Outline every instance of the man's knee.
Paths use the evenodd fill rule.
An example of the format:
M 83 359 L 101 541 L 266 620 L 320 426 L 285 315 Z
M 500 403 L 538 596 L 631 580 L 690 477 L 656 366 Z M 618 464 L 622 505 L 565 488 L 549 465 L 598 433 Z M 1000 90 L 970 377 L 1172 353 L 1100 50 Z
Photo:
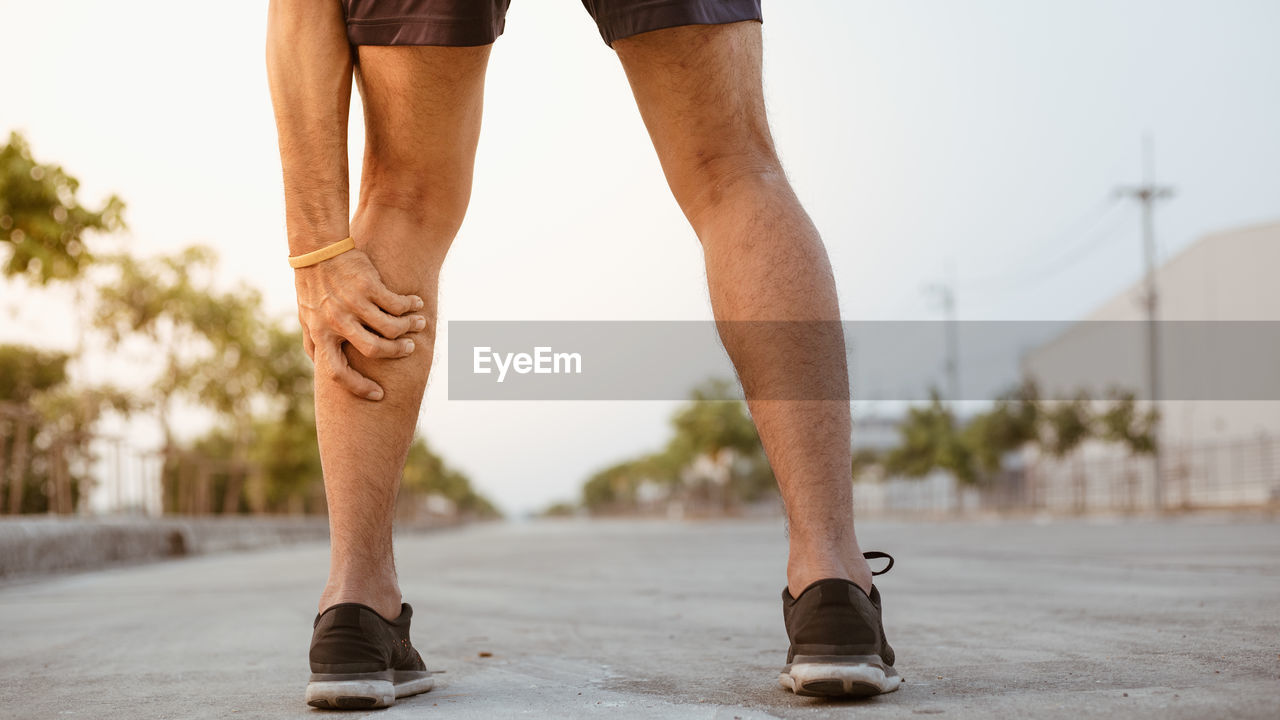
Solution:
M 427 171 L 382 173 L 366 178 L 360 194 L 360 212 L 389 212 L 403 215 L 420 227 L 430 236 L 448 244 L 457 232 L 464 218 L 470 197 L 470 184 L 461 184 L 455 179 L 437 176 Z
M 671 169 L 670 185 L 675 198 L 688 218 L 696 224 L 699 219 L 724 207 L 744 195 L 785 188 L 787 182 L 785 174 L 771 146 L 758 145 L 753 147 L 695 149 L 679 162 L 679 166 Z

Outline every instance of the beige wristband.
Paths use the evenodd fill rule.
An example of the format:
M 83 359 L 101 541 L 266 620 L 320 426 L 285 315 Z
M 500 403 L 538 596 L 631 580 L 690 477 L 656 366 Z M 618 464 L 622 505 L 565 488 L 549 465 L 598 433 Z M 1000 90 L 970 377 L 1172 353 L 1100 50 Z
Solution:
M 311 266 L 332 258 L 355 248 L 355 242 L 350 236 L 342 240 L 316 250 L 296 256 L 289 256 L 288 261 L 290 266 L 295 269 Z

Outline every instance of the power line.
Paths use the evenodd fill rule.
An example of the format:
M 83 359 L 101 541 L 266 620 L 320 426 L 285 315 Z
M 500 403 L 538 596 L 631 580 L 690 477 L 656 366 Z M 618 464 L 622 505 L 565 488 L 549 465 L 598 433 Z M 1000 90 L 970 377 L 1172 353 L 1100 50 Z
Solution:
M 981 278 L 966 279 L 967 283 L 981 286 L 979 291 L 991 291 L 1006 290 L 1050 277 L 1057 274 L 1095 251 L 1111 238 L 1111 233 L 1095 236 L 1098 231 L 1105 228 L 1103 224 L 1121 204 L 1116 194 L 1108 194 L 1101 202 L 1069 226 L 1067 231 L 1058 235 L 1060 244 L 1074 237 L 1077 241 L 1063 253 L 1032 270 L 1008 270 Z M 1114 230 L 1116 226 L 1108 228 Z
M 1070 251 L 1060 258 L 1048 264 L 1035 273 L 1028 273 L 1025 277 L 1025 283 L 1046 280 L 1060 273 L 1088 256 L 1114 238 L 1115 232 L 1122 224 L 1117 221 L 1106 228 L 1107 232 L 1096 236 L 1091 242 L 1083 243 Z M 1123 215 L 1113 217 L 1125 217 Z

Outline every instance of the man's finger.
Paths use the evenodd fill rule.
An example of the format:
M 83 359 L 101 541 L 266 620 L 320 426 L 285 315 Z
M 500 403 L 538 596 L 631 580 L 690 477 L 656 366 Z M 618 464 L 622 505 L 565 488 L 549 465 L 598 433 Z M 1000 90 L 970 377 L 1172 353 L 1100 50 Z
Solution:
M 416 315 L 395 316 L 391 315 L 372 303 L 365 303 L 358 311 L 359 317 L 363 323 L 383 337 L 389 339 L 395 339 L 407 333 L 424 329 L 426 322 L 424 316 Z
M 383 396 L 383 391 L 376 383 L 360 374 L 349 364 L 341 346 L 341 339 L 335 337 L 331 342 L 327 342 L 320 347 L 321 354 L 325 356 L 325 360 L 332 376 L 336 382 L 354 395 L 373 401 L 381 400 Z
M 407 338 L 395 340 L 389 340 L 379 336 L 361 326 L 346 333 L 346 340 L 359 352 L 367 358 L 376 358 L 391 359 L 404 357 L 412 353 L 415 348 L 414 342 Z
M 379 280 L 371 290 L 370 300 L 391 315 L 399 316 L 415 310 L 422 310 L 425 306 L 423 300 L 415 295 L 402 295 L 395 293 L 389 289 Z

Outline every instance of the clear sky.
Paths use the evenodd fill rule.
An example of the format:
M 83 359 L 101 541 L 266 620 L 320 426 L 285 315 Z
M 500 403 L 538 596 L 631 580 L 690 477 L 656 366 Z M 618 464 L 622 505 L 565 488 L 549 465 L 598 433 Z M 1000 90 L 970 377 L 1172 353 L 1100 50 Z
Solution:
M 1140 138 L 1148 131 L 1155 138 L 1158 176 L 1179 190 L 1158 216 L 1161 253 L 1166 256 L 1206 232 L 1280 218 L 1280 4 L 1273 0 L 975 1 L 765 0 L 766 92 L 778 144 L 793 182 L 826 239 L 836 273 L 844 316 L 851 319 L 937 318 L 938 309 L 922 288 L 954 267 L 962 319 L 1070 319 L 1080 316 L 1137 278 L 1141 269 L 1137 212 L 1107 200 L 1115 185 L 1140 179 Z M 39 159 L 60 162 L 80 178 L 87 202 L 116 191 L 128 202 L 129 244 L 138 252 L 165 252 L 197 241 L 218 247 L 229 281 L 242 278 L 265 291 L 271 311 L 290 318 L 294 292 L 286 255 L 278 158 L 264 67 L 265 2 L 205 3 L 0 0 L 0 63 L 6 70 L 0 129 L 25 131 Z M 620 68 L 577 0 L 513 0 L 507 26 L 492 55 L 472 206 L 444 271 L 440 319 L 709 319 L 698 245 L 666 189 Z M 519 511 L 574 494 L 589 471 L 663 442 L 668 403 L 449 403 L 441 374 L 428 391 L 420 426 L 437 448 L 507 509 Z M 72 343 L 69 303 L 0 285 L 0 337 L 63 347 Z M 353 169 L 363 138 L 356 109 L 352 127 Z

